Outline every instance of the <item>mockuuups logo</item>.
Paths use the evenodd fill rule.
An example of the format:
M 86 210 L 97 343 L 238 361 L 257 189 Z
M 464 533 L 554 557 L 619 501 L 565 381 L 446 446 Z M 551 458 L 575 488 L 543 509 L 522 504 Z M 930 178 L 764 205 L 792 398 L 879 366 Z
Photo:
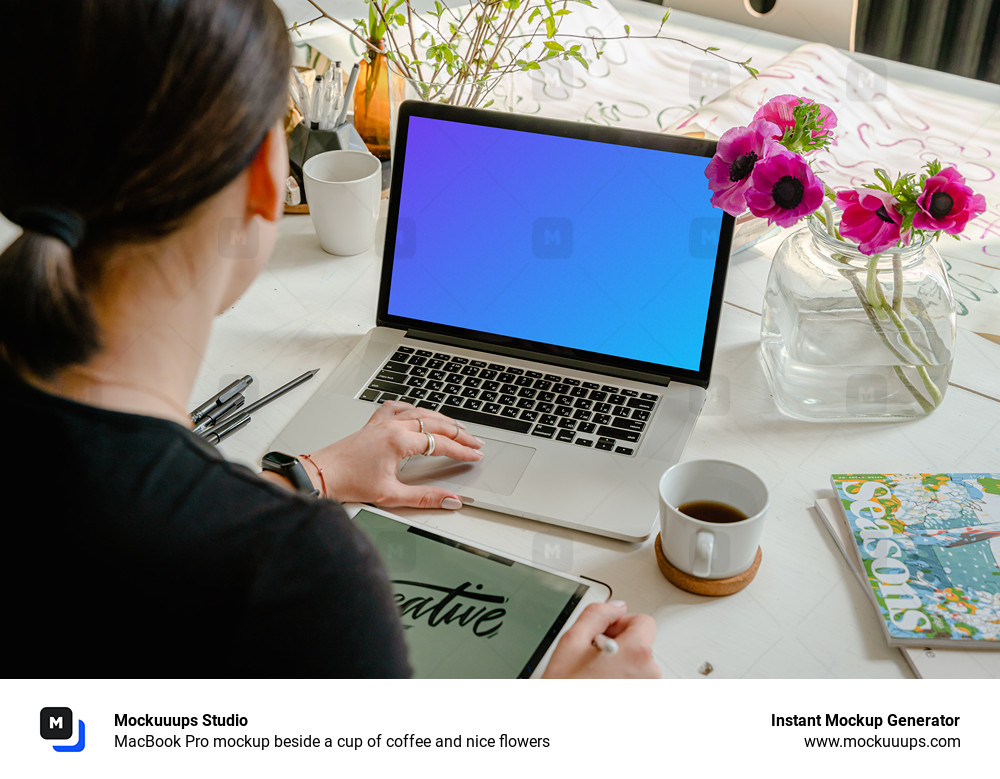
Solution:
M 73 734 L 73 717 L 72 710 L 67 707 L 45 707 L 40 710 L 40 735 L 42 739 L 64 741 L 70 739 Z M 53 745 L 53 749 L 58 752 L 78 752 L 83 750 L 85 746 L 85 725 L 82 720 L 78 720 L 77 727 L 77 741 L 73 744 L 63 744 Z

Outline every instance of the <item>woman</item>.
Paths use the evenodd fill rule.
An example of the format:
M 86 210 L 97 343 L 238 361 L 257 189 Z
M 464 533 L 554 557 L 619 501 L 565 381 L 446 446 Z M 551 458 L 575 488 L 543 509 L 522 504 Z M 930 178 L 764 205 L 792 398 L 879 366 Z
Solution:
M 113 677 L 407 676 L 404 640 L 386 577 L 373 549 L 334 501 L 367 501 L 386 506 L 459 507 L 459 496 L 441 488 L 403 486 L 395 477 L 399 461 L 428 447 L 425 432 L 436 434 L 436 454 L 467 461 L 478 460 L 481 443 L 444 416 L 399 403 L 383 404 L 359 433 L 303 458 L 300 466 L 324 499 L 298 493 L 286 473 L 250 471 L 225 461 L 191 432 L 186 407 L 215 315 L 229 307 L 257 276 L 274 245 L 288 158 L 280 123 L 285 107 L 290 45 L 281 16 L 270 0 L 155 0 L 21 3 L 3 0 L 2 103 L 7 116 L 0 124 L 0 212 L 24 230 L 0 259 L 0 388 L 9 419 L 7 495 L 27 494 L 27 506 L 10 515 L 5 578 L 18 676 Z M 549 670 L 552 675 L 659 675 L 650 653 L 654 627 L 648 616 L 625 616 L 624 603 L 592 607 L 560 643 Z M 235 228 L 256 233 L 258 254 L 238 259 L 219 256 L 219 234 Z M 591 640 L 600 632 L 617 636 L 623 651 L 612 657 L 591 648 Z M 46 19 L 46 61 L 36 62 L 38 44 L 28 36 L 38 19 Z

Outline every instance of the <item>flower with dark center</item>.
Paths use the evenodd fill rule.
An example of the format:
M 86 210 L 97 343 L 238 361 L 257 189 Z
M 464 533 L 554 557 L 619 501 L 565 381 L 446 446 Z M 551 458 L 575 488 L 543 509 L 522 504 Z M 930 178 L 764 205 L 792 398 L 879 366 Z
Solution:
M 948 167 L 936 174 L 927 178 L 916 201 L 917 209 L 913 219 L 913 227 L 922 230 L 943 230 L 949 234 L 957 234 L 963 231 L 968 221 L 983 213 L 986 207 L 984 195 L 974 194 L 954 167 Z
M 801 156 L 781 148 L 756 164 L 751 175 L 751 185 L 746 194 L 746 202 L 752 214 L 784 227 L 793 224 L 802 217 L 811 213 L 821 206 L 824 194 L 822 182 L 818 179 Z
M 801 180 L 792 175 L 784 175 L 773 185 L 771 193 L 772 197 L 776 205 L 787 210 L 795 209 L 801 202 L 805 191 L 805 187 Z
M 897 246 L 903 237 L 903 243 L 908 243 L 909 236 L 902 237 L 900 227 L 902 218 L 896 206 L 897 199 L 886 191 L 868 188 L 842 191 L 836 193 L 836 204 L 842 211 L 840 226 L 841 237 L 857 243 L 861 252 L 869 256 Z
M 739 157 L 730 165 L 729 172 L 729 178 L 731 182 L 738 182 L 748 177 L 752 171 L 758 157 L 757 152 L 751 151 Z
M 750 178 L 753 171 L 771 152 L 782 149 L 773 138 L 781 136 L 780 130 L 770 122 L 758 120 L 745 127 L 737 127 L 726 131 L 719 140 L 716 152 L 705 171 L 712 193 L 711 204 L 736 217 L 746 210 L 745 192 L 750 185 Z
M 934 193 L 930 199 L 930 206 L 928 210 L 929 215 L 935 219 L 942 219 L 949 215 L 954 205 L 954 201 L 953 197 L 945 192 L 938 191 Z

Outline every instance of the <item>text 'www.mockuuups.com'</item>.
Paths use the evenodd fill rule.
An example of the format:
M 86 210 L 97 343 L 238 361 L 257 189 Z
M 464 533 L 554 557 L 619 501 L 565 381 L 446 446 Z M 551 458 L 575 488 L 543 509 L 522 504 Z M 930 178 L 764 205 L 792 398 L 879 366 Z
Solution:
M 807 728 L 812 732 L 801 737 L 805 748 L 852 749 L 903 749 L 907 750 L 924 749 L 961 748 L 961 738 L 956 735 L 931 735 L 926 730 L 914 731 L 913 728 L 936 728 L 953 730 L 959 726 L 961 717 L 941 714 L 912 716 L 892 713 L 886 715 L 846 714 L 826 714 L 805 715 L 771 715 L 771 726 L 775 728 Z M 855 731 L 849 735 L 816 735 L 815 730 L 823 728 L 851 729 Z M 884 727 L 892 728 L 888 731 L 879 730 Z

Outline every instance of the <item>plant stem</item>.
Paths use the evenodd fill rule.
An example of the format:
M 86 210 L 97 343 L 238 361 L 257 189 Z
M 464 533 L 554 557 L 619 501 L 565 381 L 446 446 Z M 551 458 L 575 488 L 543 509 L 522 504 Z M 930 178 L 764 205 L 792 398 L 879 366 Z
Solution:
M 909 380 L 905 375 L 901 365 L 896 365 L 892 368 L 902 384 L 906 387 L 925 413 L 930 413 L 940 402 L 940 397 L 933 403 L 927 400 Z
M 828 233 L 833 239 L 838 239 L 837 231 L 834 225 L 834 219 L 832 210 L 825 197 L 822 202 L 822 206 L 826 217 L 825 224 Z
M 901 314 L 902 292 L 902 275 L 901 258 L 897 255 L 893 255 L 893 301 L 892 305 L 893 309 L 897 314 Z
M 931 378 L 927 370 L 930 360 L 914 341 L 899 313 L 894 307 L 888 305 L 877 277 L 877 266 L 879 255 L 875 255 L 868 260 L 866 286 L 864 292 L 855 278 L 852 283 L 865 311 L 880 337 L 894 355 L 904 364 L 913 362 L 906 358 L 893 346 L 889 342 L 878 320 L 884 315 L 892 322 L 899 334 L 901 340 L 921 364 L 915 368 L 935 407 L 942 402 L 943 396 Z M 922 398 L 912 385 L 905 383 L 919 404 Z M 899 297 L 901 302 L 902 292 L 899 283 Z M 894 258 L 894 265 L 898 262 L 898 258 Z M 894 289 L 894 300 L 897 293 Z

